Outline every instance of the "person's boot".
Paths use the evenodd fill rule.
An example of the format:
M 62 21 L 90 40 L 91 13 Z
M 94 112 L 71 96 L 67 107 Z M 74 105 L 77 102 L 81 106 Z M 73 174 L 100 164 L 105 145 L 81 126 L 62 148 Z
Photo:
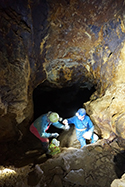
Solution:
M 52 158 L 52 154 L 51 156 L 50 151 L 49 149 L 46 153 L 46 157 L 49 159 L 50 158 Z

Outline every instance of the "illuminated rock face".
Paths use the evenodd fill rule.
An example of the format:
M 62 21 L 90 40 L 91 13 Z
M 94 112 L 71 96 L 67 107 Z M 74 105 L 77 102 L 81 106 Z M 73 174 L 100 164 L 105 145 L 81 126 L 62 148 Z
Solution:
M 19 135 L 17 126 L 19 124 L 25 128 L 29 125 L 33 117 L 33 102 L 32 97 L 33 91 L 38 85 L 43 83 L 55 88 L 69 87 L 77 83 L 82 86 L 86 85 L 89 89 L 93 86 L 96 86 L 96 92 L 91 98 L 91 102 L 85 103 L 89 115 L 102 131 L 103 137 L 108 137 L 111 131 L 115 132 L 119 137 L 125 138 L 123 133 L 124 129 L 124 112 L 125 108 L 123 103 L 124 97 L 124 87 L 125 77 L 124 73 L 125 65 L 125 29 L 124 25 L 125 21 L 124 4 L 124 0 L 106 1 L 83 1 L 79 0 L 63 1 L 44 1 L 46 0 L 20 2 L 11 0 L 12 1 L 1 1 L 0 6 L 1 12 L 0 17 L 1 31 L 0 40 L 1 38 L 0 65 L 0 132 L 0 142 L 9 140 Z

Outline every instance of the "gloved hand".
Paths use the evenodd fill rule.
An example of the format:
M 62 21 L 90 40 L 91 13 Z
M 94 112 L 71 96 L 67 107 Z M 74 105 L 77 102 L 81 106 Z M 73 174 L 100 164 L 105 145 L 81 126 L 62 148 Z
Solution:
M 64 126 L 64 130 L 68 131 L 70 128 L 71 127 L 67 124 Z
M 52 137 L 58 138 L 57 137 L 60 135 L 57 133 L 52 133 Z
M 58 121 L 60 121 L 60 122 L 64 119 L 61 117 L 60 116 Z
M 65 119 L 61 122 L 65 125 L 68 125 L 68 121 L 69 120 Z
M 88 131 L 84 133 L 83 136 L 85 139 L 90 140 L 92 135 L 92 132 L 90 131 Z

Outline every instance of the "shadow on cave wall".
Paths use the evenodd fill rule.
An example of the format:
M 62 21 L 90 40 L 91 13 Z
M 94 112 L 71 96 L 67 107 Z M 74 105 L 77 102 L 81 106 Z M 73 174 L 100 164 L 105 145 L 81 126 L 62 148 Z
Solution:
M 115 165 L 114 164 L 116 175 L 117 173 L 118 178 L 121 178 L 122 176 L 125 172 L 125 150 L 124 150 L 120 152 L 114 157 L 114 161 Z
M 71 87 L 67 88 L 58 89 L 54 89 L 46 87 L 42 87 L 42 85 L 39 85 L 34 91 L 33 95 L 34 107 L 34 120 L 42 114 L 46 113 L 49 111 L 53 111 L 58 113 L 61 117 L 66 118 L 73 116 L 80 107 L 83 107 L 83 103 L 87 102 L 90 98 L 91 95 L 95 92 L 95 88 L 93 86 L 90 90 L 87 88 L 77 88 L 79 87 L 75 85 Z

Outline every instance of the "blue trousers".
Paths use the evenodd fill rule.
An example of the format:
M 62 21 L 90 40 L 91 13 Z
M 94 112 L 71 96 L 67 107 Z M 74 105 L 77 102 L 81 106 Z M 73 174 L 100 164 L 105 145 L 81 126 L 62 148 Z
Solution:
M 77 139 L 80 143 L 81 144 L 81 148 L 86 145 L 86 140 L 83 136 L 84 133 L 88 131 L 80 131 L 76 130 L 76 133 Z M 91 138 L 91 143 L 95 143 L 95 141 L 93 137 L 93 132 Z

